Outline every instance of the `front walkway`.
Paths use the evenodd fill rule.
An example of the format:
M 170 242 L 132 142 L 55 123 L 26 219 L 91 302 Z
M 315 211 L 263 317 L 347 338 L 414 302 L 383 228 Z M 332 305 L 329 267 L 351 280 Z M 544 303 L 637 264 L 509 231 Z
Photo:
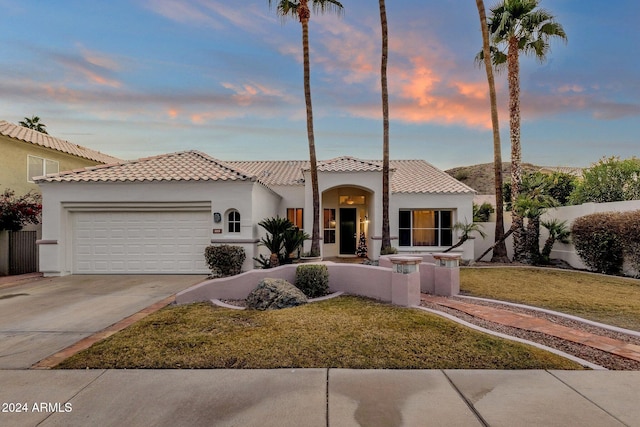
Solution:
M 640 361 L 640 346 L 614 339 L 574 329 L 554 323 L 549 320 L 507 310 L 464 302 L 458 300 L 430 295 L 422 294 L 422 300 L 442 306 L 454 309 L 484 320 L 503 325 L 545 334 L 594 348 L 632 360 Z

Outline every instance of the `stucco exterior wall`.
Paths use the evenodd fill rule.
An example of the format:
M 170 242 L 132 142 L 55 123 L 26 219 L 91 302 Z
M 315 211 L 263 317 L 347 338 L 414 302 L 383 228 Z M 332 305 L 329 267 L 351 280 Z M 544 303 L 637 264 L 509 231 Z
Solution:
M 255 245 L 253 202 L 253 186 L 261 185 L 251 182 L 199 182 L 84 183 L 41 183 L 41 189 L 43 196 L 43 229 L 42 240 L 50 244 L 40 244 L 40 271 L 48 275 L 63 275 L 72 273 L 72 247 L 71 212 L 80 205 L 83 209 L 98 210 L 107 207 L 147 204 L 161 210 L 163 204 L 195 203 L 210 204 L 210 216 L 215 212 L 221 213 L 222 222 L 218 224 L 213 223 L 209 238 L 215 242 L 228 243 L 242 241 L 248 256 L 242 269 L 248 270 L 253 268 L 253 260 Z M 233 209 L 241 213 L 241 233 L 228 233 L 226 214 Z M 271 200 L 277 196 L 256 189 L 256 200 L 266 205 L 275 206 L 276 202 Z M 221 229 L 220 233 L 214 233 L 213 228 Z
M 0 160 L 0 188 L 3 192 L 5 188 L 9 188 L 15 191 L 17 195 L 23 195 L 30 191 L 40 192 L 38 185 L 34 183 L 28 182 L 27 169 L 27 156 L 31 155 L 59 162 L 59 171 L 64 171 L 96 165 L 100 163 L 87 159 L 85 159 L 33 144 L 17 140 L 4 136 L 0 135 L 0 153 L 2 153 Z

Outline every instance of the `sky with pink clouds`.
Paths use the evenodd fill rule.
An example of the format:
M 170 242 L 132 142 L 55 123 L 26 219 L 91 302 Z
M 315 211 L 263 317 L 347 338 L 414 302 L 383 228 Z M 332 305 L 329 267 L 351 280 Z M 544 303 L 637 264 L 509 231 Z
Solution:
M 0 119 L 16 123 L 26 116 L 39 115 L 51 135 L 126 159 L 197 148 L 221 160 L 308 159 L 301 59 L 301 33 L 298 21 L 281 21 L 265 0 L 227 1 L 201 0 L 58 1 L 0 0 Z M 545 64 L 526 57 L 521 62 L 523 161 L 548 166 L 587 166 L 605 156 L 631 157 L 640 153 L 640 3 L 635 0 L 542 0 L 540 5 L 553 13 L 568 33 L 568 44 L 555 41 Z M 390 43 L 389 74 L 392 159 L 422 158 L 441 168 L 489 162 L 493 159 L 486 75 L 473 61 L 482 44 L 475 0 L 388 0 L 387 4 Z M 345 155 L 374 159 L 382 157 L 382 128 L 379 78 L 380 39 L 378 2 L 370 0 L 344 0 L 344 16 L 313 16 L 310 25 L 312 88 L 317 153 L 320 160 Z M 503 158 L 509 159 L 506 72 L 497 75 Z M 496 3 L 486 0 L 487 9 Z

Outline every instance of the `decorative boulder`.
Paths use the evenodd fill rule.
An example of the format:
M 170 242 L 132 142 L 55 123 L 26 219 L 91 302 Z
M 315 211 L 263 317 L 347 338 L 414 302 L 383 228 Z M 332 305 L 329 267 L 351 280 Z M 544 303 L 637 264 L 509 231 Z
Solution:
M 257 288 L 250 293 L 246 300 L 246 307 L 250 309 L 264 310 L 288 308 L 297 306 L 308 303 L 307 298 L 304 293 L 286 280 L 280 279 L 265 278 L 260 283 Z

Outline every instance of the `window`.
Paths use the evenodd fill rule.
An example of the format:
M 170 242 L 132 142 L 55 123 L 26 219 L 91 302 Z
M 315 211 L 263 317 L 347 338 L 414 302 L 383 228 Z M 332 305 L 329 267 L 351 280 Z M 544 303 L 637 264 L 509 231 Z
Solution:
M 233 210 L 228 213 L 228 232 L 233 233 L 239 233 L 240 231 L 240 214 L 237 210 Z
M 336 237 L 336 209 L 324 209 L 324 243 L 335 243 Z
M 303 209 L 301 208 L 288 208 L 287 211 L 287 216 L 288 220 L 294 224 L 294 226 L 299 227 L 297 228 L 303 229 Z
M 399 246 L 448 246 L 452 245 L 453 234 L 452 231 L 452 210 L 400 210 L 399 215 Z
M 28 155 L 27 158 L 27 179 L 29 182 L 33 182 L 33 178 L 36 177 L 59 172 L 59 162 L 34 156 Z

